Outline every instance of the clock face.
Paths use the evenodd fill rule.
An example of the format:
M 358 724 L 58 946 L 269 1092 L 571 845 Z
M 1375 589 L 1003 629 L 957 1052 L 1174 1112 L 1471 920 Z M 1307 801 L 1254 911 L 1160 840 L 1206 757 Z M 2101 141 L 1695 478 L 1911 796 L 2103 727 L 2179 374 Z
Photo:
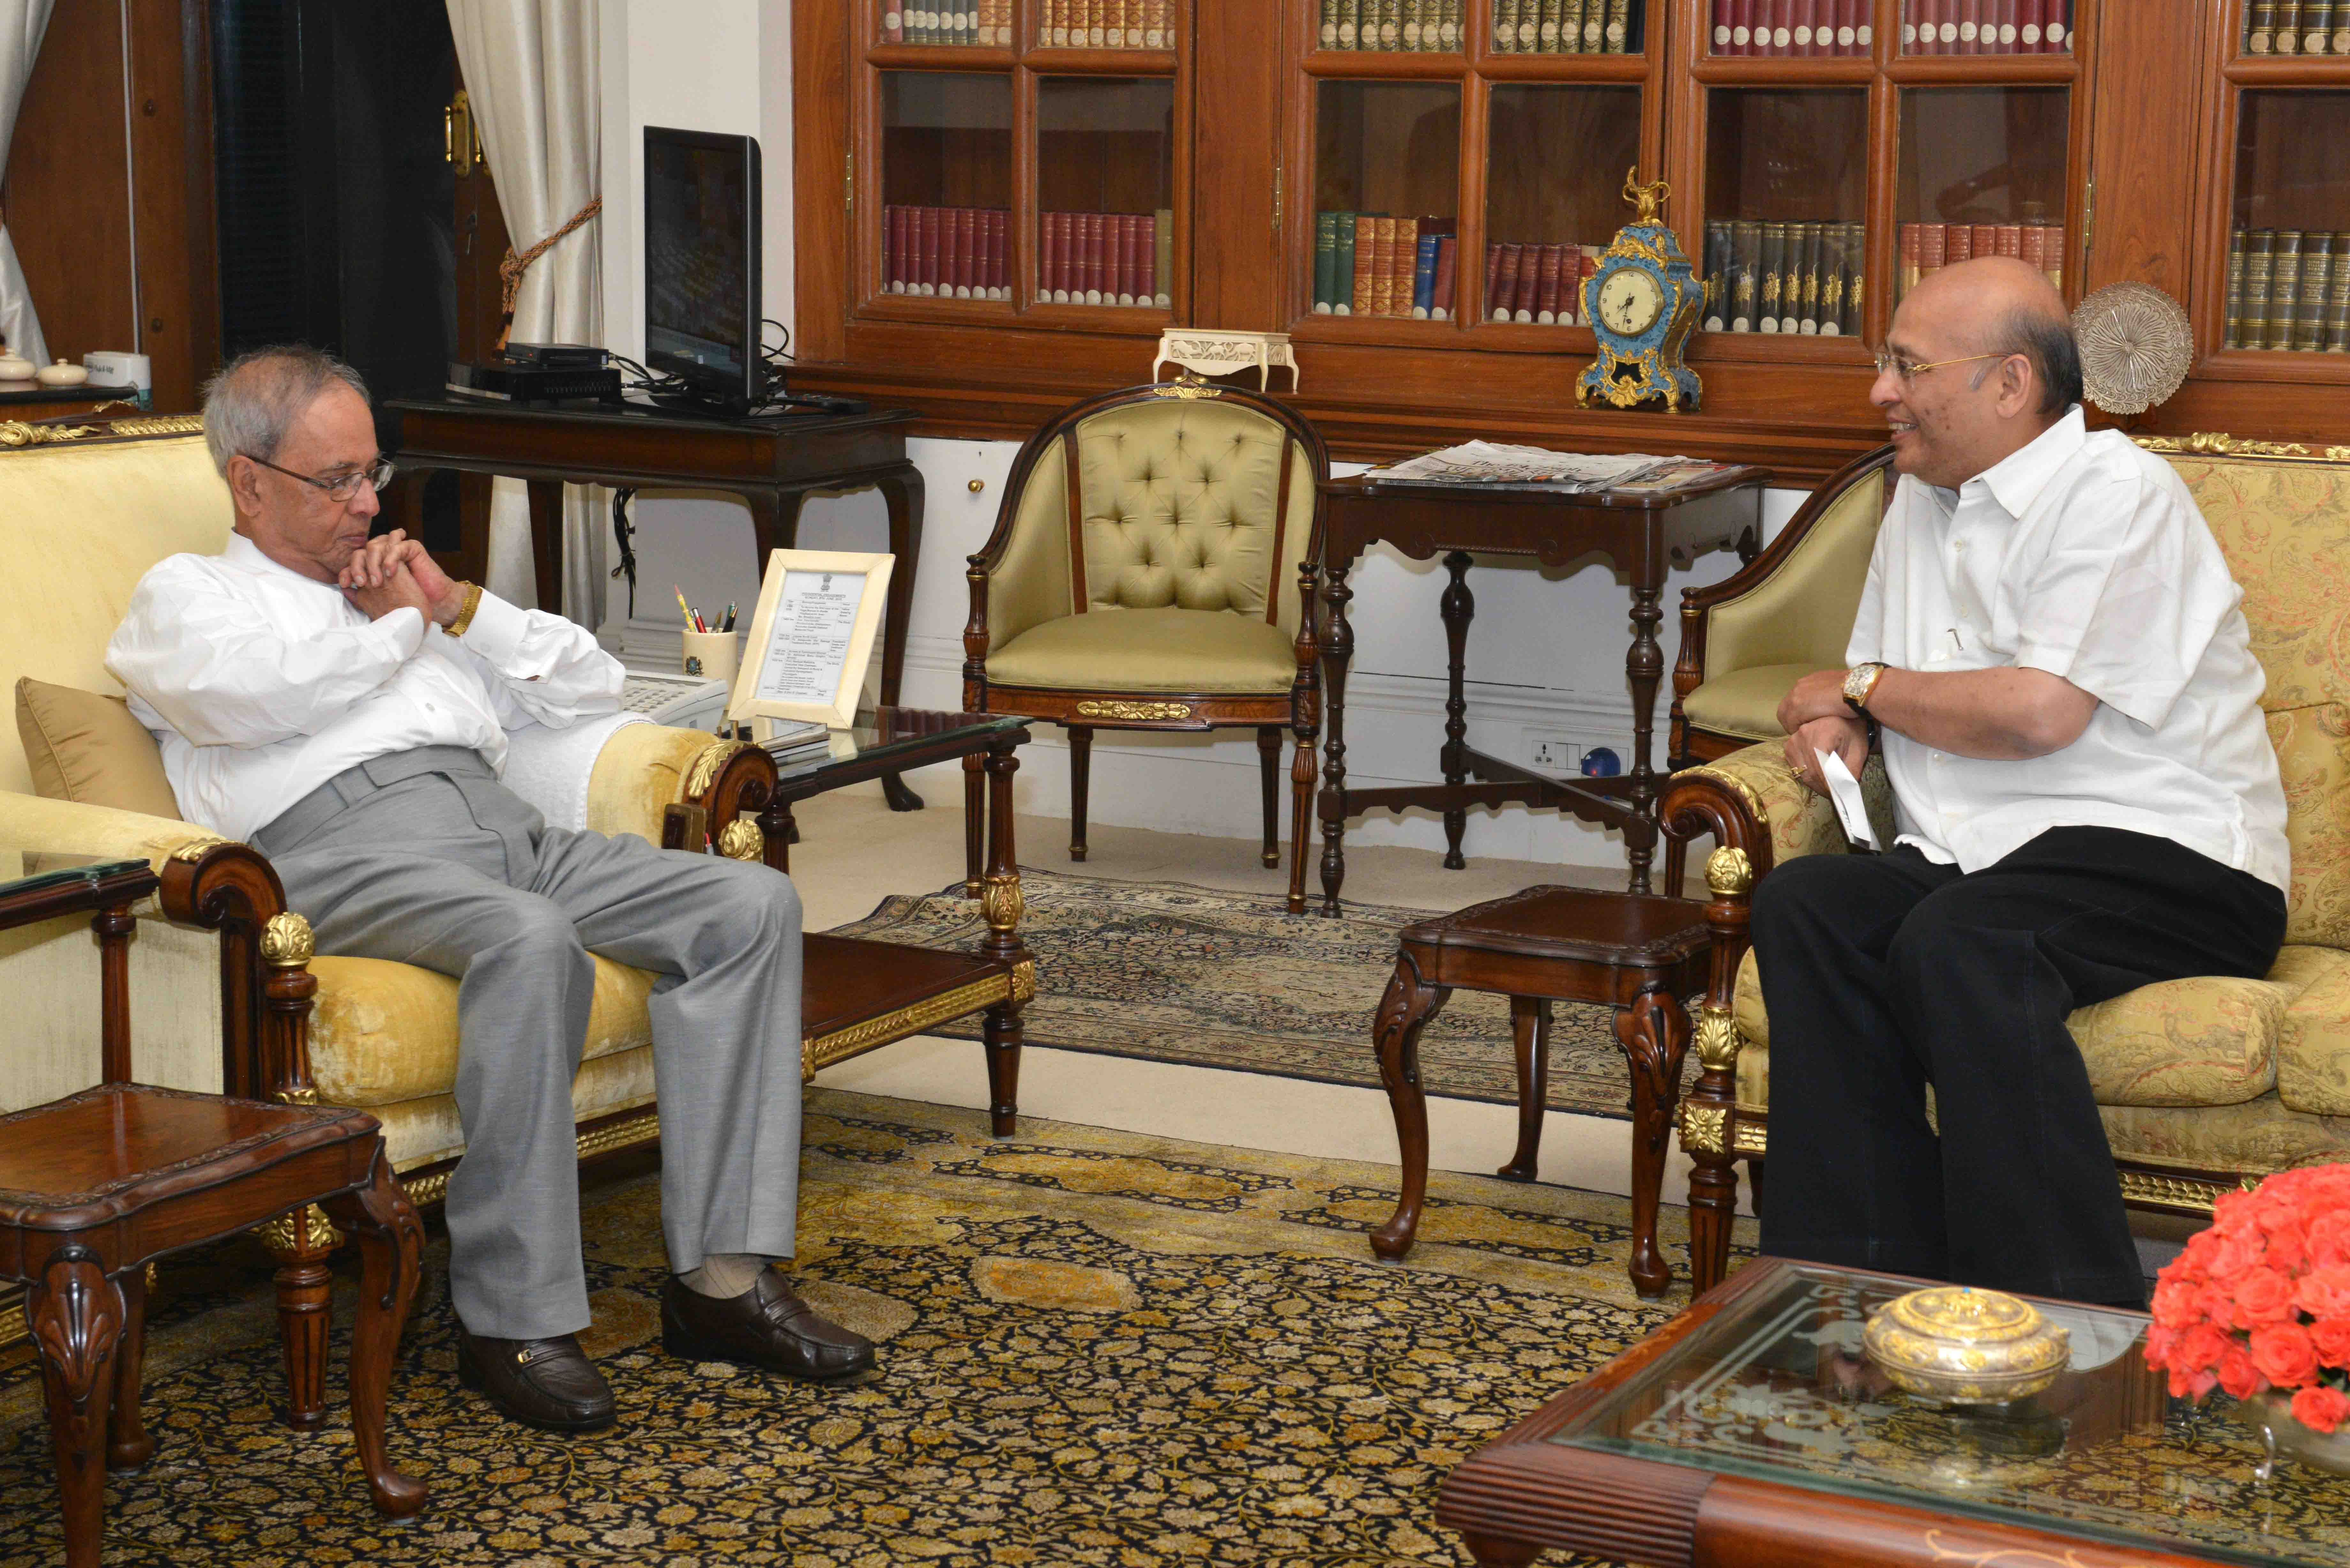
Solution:
M 1621 267 L 1607 275 L 1599 284 L 1596 311 L 1598 323 L 1612 332 L 1624 337 L 1637 337 L 1646 332 L 1661 314 L 1665 304 L 1664 290 L 1653 274 L 1637 265 Z

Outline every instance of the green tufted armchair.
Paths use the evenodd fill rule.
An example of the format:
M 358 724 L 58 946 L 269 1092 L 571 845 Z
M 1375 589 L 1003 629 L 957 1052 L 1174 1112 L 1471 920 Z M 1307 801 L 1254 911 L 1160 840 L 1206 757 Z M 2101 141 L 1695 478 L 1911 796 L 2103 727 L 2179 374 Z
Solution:
M 1315 641 L 1303 582 L 1291 588 L 1284 564 L 1308 577 L 1320 551 L 1319 482 L 1326 477 L 1327 459 L 1318 434 L 1295 413 L 1263 396 L 1188 380 L 1108 392 L 1063 411 L 1026 442 L 1015 461 L 993 535 L 970 563 L 972 616 L 965 632 L 965 709 L 1060 722 L 1070 734 L 1073 860 L 1085 860 L 1089 747 L 1095 729 L 1196 731 L 1244 725 L 1257 729 L 1263 784 L 1264 865 L 1278 866 L 1278 763 L 1283 728 L 1295 733 L 1293 854 L 1302 854 L 1314 782 L 1318 711 Z M 979 832 L 978 774 L 970 773 L 971 833 Z

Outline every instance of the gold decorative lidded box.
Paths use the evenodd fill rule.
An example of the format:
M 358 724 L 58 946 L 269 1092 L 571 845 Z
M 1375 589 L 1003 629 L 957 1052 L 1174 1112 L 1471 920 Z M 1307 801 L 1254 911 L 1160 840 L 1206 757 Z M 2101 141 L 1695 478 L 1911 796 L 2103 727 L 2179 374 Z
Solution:
M 1869 1355 L 1898 1386 L 1916 1395 L 1960 1404 L 2003 1404 L 2047 1388 L 2069 1361 L 2069 1334 L 2020 1298 L 2002 1293 L 1960 1286 L 1936 1286 L 1909 1293 L 1885 1304 L 1868 1318 L 1863 1338 Z

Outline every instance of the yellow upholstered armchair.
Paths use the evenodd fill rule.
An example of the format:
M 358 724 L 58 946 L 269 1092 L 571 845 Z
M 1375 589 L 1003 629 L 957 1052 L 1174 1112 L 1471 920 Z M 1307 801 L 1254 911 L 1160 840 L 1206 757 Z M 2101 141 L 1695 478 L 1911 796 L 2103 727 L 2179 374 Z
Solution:
M 1776 721 L 1777 705 L 1796 680 L 1811 670 L 1841 665 L 1878 527 L 1893 490 L 1890 445 L 1865 453 L 1821 484 L 1762 553 L 1729 579 L 1683 593 L 1680 649 L 1674 670 L 1669 742 L 1675 766 L 1717 758 L 1783 734 Z
M 972 616 L 965 632 L 965 709 L 1053 721 L 1068 729 L 1072 775 L 1072 859 L 1085 860 L 1089 744 L 1096 729 L 1199 731 L 1243 724 L 1257 730 L 1263 799 L 1263 864 L 1278 866 L 1278 758 L 1284 728 L 1295 733 L 1293 852 L 1303 854 L 1318 723 L 1315 648 L 1303 589 L 1290 574 L 1318 559 L 1325 448 L 1314 429 L 1280 403 L 1237 389 L 1185 381 L 1118 390 L 1076 405 L 1047 422 L 1018 453 L 993 537 L 970 561 Z M 980 821 L 976 772 L 968 774 L 973 834 Z
M 380 1118 L 393 1163 L 413 1199 L 437 1202 L 464 1147 L 452 1092 L 457 1060 L 457 981 L 438 973 L 378 960 L 312 956 L 309 929 L 261 854 L 171 816 L 97 803 L 143 769 L 145 802 L 171 805 L 153 742 L 116 709 L 114 750 L 78 759 L 101 780 L 55 798 L 38 794 L 22 734 L 29 734 L 47 770 L 66 741 L 24 718 L 0 740 L 0 871 L 24 870 L 28 854 L 75 853 L 151 861 L 164 877 L 159 909 L 145 909 L 132 950 L 131 1022 L 141 1077 L 164 1085 L 264 1099 L 362 1106 Z M 0 424 L 0 680 L 23 703 L 36 682 L 88 709 L 121 691 L 103 666 L 104 649 L 142 574 L 165 556 L 223 549 L 233 513 L 192 416 Z M 702 824 L 727 853 L 760 859 L 764 839 L 749 815 L 768 801 L 775 770 L 763 751 L 700 732 L 616 719 L 565 731 L 517 730 L 506 777 L 555 823 L 681 840 Z M 0 947 L 0 991 L 10 1011 L 9 1049 L 0 1064 L 0 1111 L 39 1103 L 94 1083 L 95 961 L 87 921 L 69 919 L 9 932 Z M 657 1137 L 648 1000 L 655 976 L 599 959 L 588 1041 L 574 1095 L 582 1158 Z M 296 1425 L 322 1420 L 328 1254 L 336 1236 L 316 1209 L 271 1225 Z M 22 1335 L 22 1314 L 0 1317 L 0 1339 Z
M 2300 1164 L 2350 1158 L 2350 447 L 2315 455 L 2303 448 L 2201 436 L 2140 440 L 2169 460 L 2192 493 L 2241 585 L 2253 649 L 2268 676 L 2262 704 L 2282 774 L 2293 860 L 2285 946 L 2266 979 L 2193 978 L 2147 986 L 2071 1015 L 2070 1029 L 2083 1053 L 2127 1200 L 2142 1209 L 2198 1215 L 2240 1181 Z M 1667 831 L 1683 840 L 1711 833 L 1720 843 L 1707 867 L 1716 949 L 1711 987 L 1695 1035 L 1704 1072 L 1682 1109 L 1681 1143 L 1695 1163 L 1690 1188 L 1693 1272 L 1700 1291 L 1723 1276 L 1740 1158 L 1760 1174 L 1768 1146 L 1769 1026 L 1745 926 L 1752 883 L 1794 856 L 1847 851 L 1832 809 L 1791 776 L 1773 742 L 1673 774 L 1660 802 Z M 1889 805 L 1879 764 L 1863 780 L 1880 824 Z

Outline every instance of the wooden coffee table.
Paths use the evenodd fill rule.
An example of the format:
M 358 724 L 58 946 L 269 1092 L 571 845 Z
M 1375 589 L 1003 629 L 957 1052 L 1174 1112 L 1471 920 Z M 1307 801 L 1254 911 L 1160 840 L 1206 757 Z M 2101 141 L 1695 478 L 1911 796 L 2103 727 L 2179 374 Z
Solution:
M 2049 1390 L 2008 1407 L 1947 1407 L 1901 1395 L 1867 1362 L 1859 1334 L 1870 1310 L 1924 1282 L 1765 1258 L 1745 1268 L 1631 1350 L 1473 1455 L 1445 1480 L 1435 1519 L 1463 1535 L 1480 1565 L 1525 1565 L 1549 1547 L 1674 1568 L 1962 1564 L 1976 1568 L 2185 1568 L 2191 1563 L 2350 1564 L 2350 1480 L 2280 1462 L 2274 1481 L 2255 1481 L 2262 1443 L 2225 1408 L 2200 1410 L 2168 1399 L 2164 1376 L 2144 1364 L 2146 1315 L 2067 1303 L 2038 1303 L 2071 1330 L 2074 1364 Z

